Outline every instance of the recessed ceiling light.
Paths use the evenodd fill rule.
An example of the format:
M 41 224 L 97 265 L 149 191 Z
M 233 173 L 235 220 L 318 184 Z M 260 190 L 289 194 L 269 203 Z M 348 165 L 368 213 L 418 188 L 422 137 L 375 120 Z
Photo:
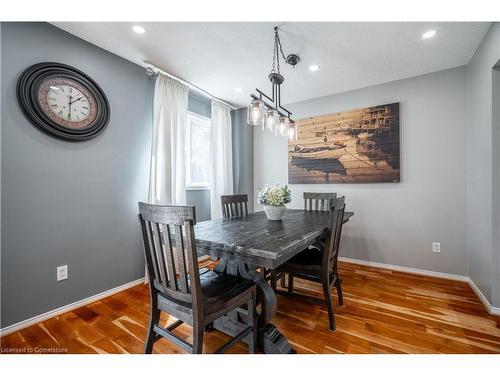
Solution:
M 316 71 L 320 70 L 319 69 L 319 65 L 314 64 L 314 65 L 309 66 L 309 70 L 313 72 Z
M 236 89 L 235 87 L 235 92 L 241 93 L 243 90 L 242 88 L 238 87 Z
M 430 30 L 421 35 L 423 39 L 427 39 L 432 37 L 436 35 L 437 31 L 435 30 Z
M 134 27 L 132 28 L 135 33 L 140 34 L 144 34 L 146 30 L 141 26 L 135 25 L 136 26 L 132 26 Z

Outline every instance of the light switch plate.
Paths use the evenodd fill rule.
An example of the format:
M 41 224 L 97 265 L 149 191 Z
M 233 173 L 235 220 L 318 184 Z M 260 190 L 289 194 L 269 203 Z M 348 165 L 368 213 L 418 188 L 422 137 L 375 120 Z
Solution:
M 57 267 L 57 281 L 61 281 L 67 279 L 68 277 L 68 266 L 66 265 L 61 266 Z
M 435 253 L 440 253 L 440 242 L 433 242 L 432 245 L 432 251 Z

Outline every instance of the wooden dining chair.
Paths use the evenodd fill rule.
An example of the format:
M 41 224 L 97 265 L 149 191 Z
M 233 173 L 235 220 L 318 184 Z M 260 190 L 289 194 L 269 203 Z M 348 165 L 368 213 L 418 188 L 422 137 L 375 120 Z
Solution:
M 246 305 L 248 310 L 246 326 L 241 332 L 215 352 L 224 353 L 240 340 L 247 338 L 249 353 L 254 353 L 256 344 L 256 328 L 255 315 L 256 285 L 251 281 L 224 273 L 219 273 L 206 269 L 199 271 L 198 266 L 198 258 L 193 227 L 195 223 L 195 207 L 154 205 L 140 202 L 139 207 L 139 219 L 141 227 L 150 288 L 151 310 L 150 320 L 145 347 L 145 353 L 151 353 L 155 342 L 163 337 L 191 353 L 202 353 L 205 327 L 215 320 L 231 311 Z M 189 343 L 172 332 L 176 328 L 183 323 L 193 326 L 193 344 Z M 165 312 L 179 319 L 163 329 L 159 323 L 161 312 Z
M 330 291 L 333 286 L 337 289 L 339 305 L 343 305 L 343 301 L 340 277 L 338 273 L 337 264 L 345 204 L 344 198 L 335 198 L 330 212 L 329 221 L 324 251 L 313 248 L 308 248 L 289 260 L 272 272 L 271 277 L 271 286 L 276 291 L 276 280 L 284 273 L 288 273 L 288 294 L 293 293 L 293 283 L 294 277 L 300 278 L 321 283 L 328 311 L 330 330 L 335 331 L 335 319 L 333 305 Z
M 337 194 L 335 193 L 327 193 L 307 192 L 303 192 L 304 206 L 304 211 L 328 211 L 332 209 L 333 203 L 336 198 Z M 321 251 L 324 247 L 325 243 L 325 237 L 319 237 L 315 243 L 309 246 L 309 249 L 315 248 Z M 281 273 L 281 286 L 285 288 L 285 273 Z
M 246 217 L 248 214 L 248 208 L 247 204 L 248 200 L 248 194 L 239 194 L 235 195 L 221 195 L 222 210 L 223 218 L 240 217 Z
M 304 200 L 304 210 L 309 211 L 328 211 L 332 208 L 337 195 L 336 193 L 322 193 L 308 192 L 304 192 L 303 196 Z M 325 242 L 325 237 L 323 236 L 314 244 L 311 246 L 321 250 L 324 248 Z
M 309 211 L 328 211 L 330 210 L 337 195 L 336 193 L 325 193 L 303 192 L 304 204 L 304 210 Z

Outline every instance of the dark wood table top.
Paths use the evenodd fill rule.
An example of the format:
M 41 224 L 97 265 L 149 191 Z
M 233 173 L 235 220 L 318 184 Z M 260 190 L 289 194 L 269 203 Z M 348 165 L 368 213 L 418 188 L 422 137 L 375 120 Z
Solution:
M 202 222 L 195 225 L 195 234 L 198 251 L 213 256 L 233 260 L 237 259 L 249 264 L 274 269 L 313 243 L 327 228 L 329 215 L 329 211 L 309 211 L 293 209 L 287 209 L 282 221 L 269 221 L 263 211 L 250 214 L 245 218 L 221 219 Z M 344 212 L 344 224 L 353 216 L 353 212 Z

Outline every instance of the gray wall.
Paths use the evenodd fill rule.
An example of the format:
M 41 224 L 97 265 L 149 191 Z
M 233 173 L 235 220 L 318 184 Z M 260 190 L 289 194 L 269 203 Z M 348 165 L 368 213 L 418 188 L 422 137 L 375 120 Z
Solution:
M 500 307 L 500 60 L 497 67 L 493 72 L 493 123 L 492 121 L 493 129 L 492 128 L 493 136 L 493 153 L 492 157 L 493 163 L 493 186 L 492 190 L 493 194 L 492 198 L 493 200 L 493 252 L 494 260 L 493 264 L 496 265 L 496 273 L 494 281 L 493 292 L 494 292 L 493 301 L 494 306 Z
M 493 209 L 493 204 L 499 197 L 500 192 L 498 188 L 493 189 L 493 170 L 499 166 L 498 153 L 494 159 L 493 150 L 493 74 L 492 69 L 500 58 L 500 23 L 494 23 L 469 64 L 467 70 L 468 110 L 467 147 L 468 158 L 467 162 L 468 172 L 467 180 L 468 194 L 468 255 L 469 275 L 485 296 L 495 306 L 500 306 L 500 269 L 498 259 L 498 244 L 494 250 L 493 237 L 500 229 L 499 221 L 494 222 Z
M 302 206 L 302 193 L 306 191 L 337 192 L 346 196 L 347 209 L 355 212 L 355 216 L 345 227 L 343 234 L 342 256 L 365 260 L 456 274 L 465 275 L 467 262 L 466 243 L 466 68 L 462 67 L 311 100 L 287 106 L 297 119 L 340 111 L 394 102 L 401 102 L 401 183 L 365 184 L 291 185 L 292 202 L 289 206 L 296 209 Z M 287 140 L 256 128 L 254 147 L 255 191 L 266 183 L 288 183 Z M 441 241 L 441 254 L 431 253 L 432 241 Z
M 151 135 L 152 85 L 142 68 L 45 23 L 1 23 L 1 170 L 2 180 L 1 319 L 1 327 L 6 326 L 126 283 L 144 276 L 144 263 L 137 219 L 137 202 L 147 198 Z M 18 106 L 15 90 L 18 76 L 28 66 L 43 61 L 55 61 L 72 65 L 86 72 L 100 84 L 109 99 L 111 110 L 111 120 L 105 131 L 98 138 L 82 143 L 70 143 L 52 138 L 42 133 L 26 120 Z M 56 283 L 56 266 L 69 264 L 69 280 Z

